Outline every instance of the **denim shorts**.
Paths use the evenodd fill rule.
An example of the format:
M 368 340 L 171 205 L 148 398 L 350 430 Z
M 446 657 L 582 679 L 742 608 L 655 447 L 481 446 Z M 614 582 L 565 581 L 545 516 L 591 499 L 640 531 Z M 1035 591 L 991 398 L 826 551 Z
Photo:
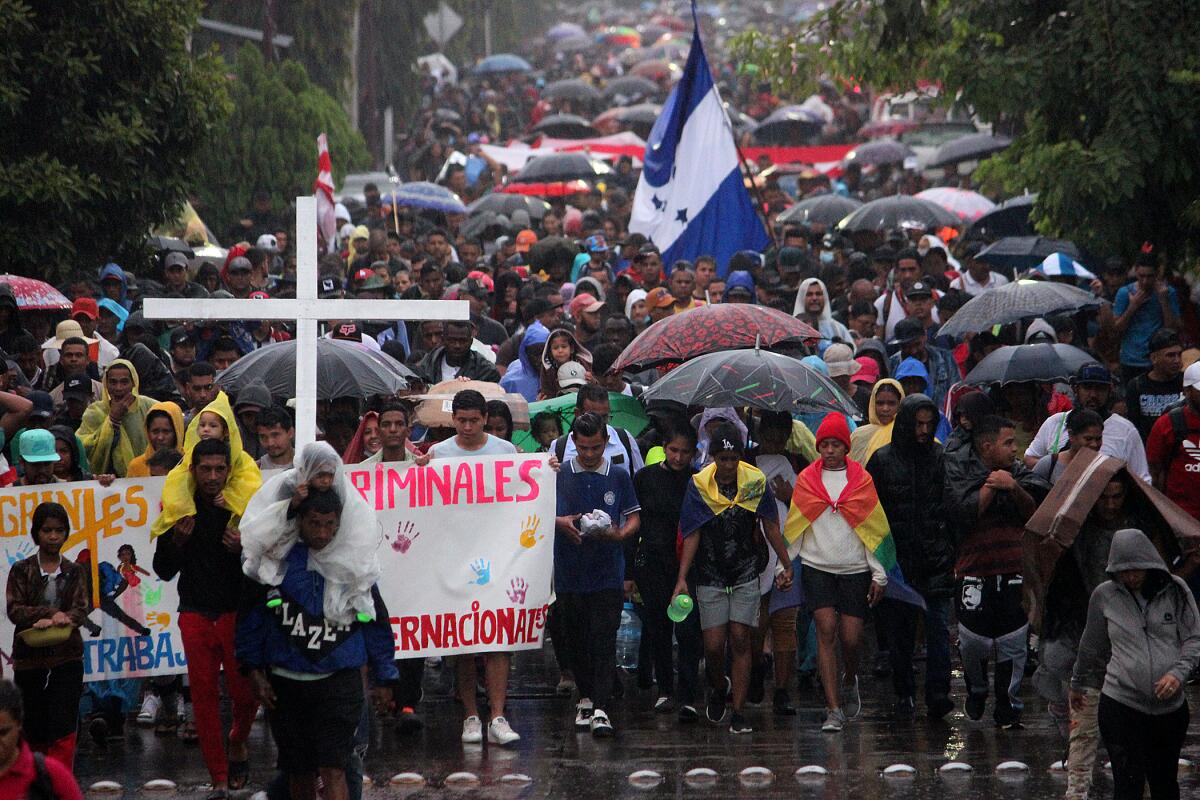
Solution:
M 760 597 L 758 579 L 728 588 L 700 585 L 696 586 L 696 598 L 699 608 L 701 628 L 705 630 L 725 625 L 730 622 L 736 622 L 753 628 L 757 627 Z

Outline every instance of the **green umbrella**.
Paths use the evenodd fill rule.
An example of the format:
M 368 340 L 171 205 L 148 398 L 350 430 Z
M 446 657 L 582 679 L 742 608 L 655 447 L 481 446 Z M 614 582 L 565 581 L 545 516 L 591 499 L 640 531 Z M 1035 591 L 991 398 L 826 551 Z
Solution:
M 609 392 L 609 398 L 611 411 L 609 422 L 614 427 L 625 430 L 632 436 L 638 436 L 649 424 L 649 419 L 644 409 L 637 399 L 627 395 Z M 568 430 L 575 417 L 576 395 L 571 393 L 559 397 L 531 403 L 529 407 L 529 416 L 531 421 L 539 412 L 553 412 L 559 419 L 564 431 Z M 530 430 L 518 430 L 513 433 L 512 443 L 522 452 L 537 452 L 539 445 Z

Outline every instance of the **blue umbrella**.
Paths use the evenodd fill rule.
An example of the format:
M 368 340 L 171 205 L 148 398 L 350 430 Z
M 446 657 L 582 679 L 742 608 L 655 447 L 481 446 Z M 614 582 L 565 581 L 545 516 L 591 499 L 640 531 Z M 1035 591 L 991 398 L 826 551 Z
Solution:
M 551 27 L 546 34 L 546 38 L 552 41 L 573 37 L 586 35 L 586 31 L 580 26 L 574 23 L 563 22 Z
M 485 58 L 478 63 L 473 70 L 475 75 L 488 74 L 495 74 L 511 72 L 528 72 L 532 70 L 532 66 L 524 59 L 516 55 L 508 53 L 502 53 Z
M 460 198 L 448 188 L 428 182 L 413 182 L 400 185 L 397 189 L 381 197 L 381 202 L 390 202 L 396 205 L 449 213 L 467 213 L 467 208 Z
M 1064 277 L 1081 278 L 1089 280 L 1096 279 L 1095 275 L 1088 270 L 1080 263 L 1064 253 L 1056 252 L 1047 257 L 1035 270 L 1049 277 Z

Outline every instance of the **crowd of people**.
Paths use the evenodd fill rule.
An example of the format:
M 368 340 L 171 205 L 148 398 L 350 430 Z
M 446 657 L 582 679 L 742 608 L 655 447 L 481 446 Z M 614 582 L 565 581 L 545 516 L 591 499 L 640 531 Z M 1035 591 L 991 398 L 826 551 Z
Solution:
M 62 505 L 41 503 L 28 522 L 35 553 L 11 566 L 6 584 L 13 683 L 0 683 L 0 787 L 48 781 L 60 799 L 79 796 L 70 779 L 81 715 L 97 747 L 123 732 L 125 718 L 198 743 L 216 798 L 246 787 L 251 776 L 247 740 L 261 704 L 280 755 L 270 797 L 325 798 L 357 797 L 372 709 L 408 736 L 439 723 L 421 708 L 427 669 L 450 670 L 465 747 L 514 745 L 522 736 L 506 705 L 512 655 L 395 660 L 373 552 L 352 521 L 370 510 L 341 474 L 342 465 L 515 453 L 513 396 L 527 404 L 566 396 L 573 414 L 539 413 L 529 423 L 533 440 L 556 470 L 555 599 L 548 625 L 562 695 L 575 701 L 575 730 L 603 739 L 615 735 L 628 695 L 616 656 L 623 605 L 631 601 L 643 624 L 633 684 L 681 725 L 708 724 L 749 735 L 762 715 L 796 716 L 798 702 L 824 708 L 821 730 L 836 735 L 862 714 L 862 680 L 890 679 L 896 718 L 940 722 L 961 705 L 967 719 L 1019 731 L 1030 683 L 1068 736 L 1071 797 L 1087 797 L 1100 738 L 1112 762 L 1116 797 L 1178 796 L 1174 767 L 1189 723 L 1185 691 L 1200 661 L 1199 552 L 1153 512 L 1147 491 L 1200 520 L 1200 339 L 1196 292 L 1154 249 L 1102 261 L 1101 277 L 1081 285 L 1104 302 L 1096 309 L 951 337 L 940 330 L 968 302 L 1028 274 L 1004 274 L 979 257 L 981 244 L 913 224 L 848 238 L 817 224 L 773 223 L 795 198 L 771 181 L 762 207 L 775 238 L 769 249 L 665 264 L 657 246 L 628 227 L 637 169 L 627 160 L 605 187 L 551 200 L 544 217 L 514 216 L 514 228 L 491 240 L 468 234 L 459 216 L 394 208 L 369 184 L 362 207 L 338 204 L 338 238 L 320 260 L 320 296 L 468 301 L 469 321 L 328 320 L 322 335 L 380 352 L 413 370 L 409 388 L 393 396 L 320 398 L 317 443 L 297 452 L 291 400 L 256 382 L 228 392 L 221 374 L 248 353 L 294 336 L 290 324 L 258 320 L 211 324 L 189 318 L 187 299 L 295 296 L 295 231 L 258 195 L 225 256 L 162 252 L 151 272 L 138 276 L 114 263 L 63 282 L 69 312 L 23 312 L 9 286 L 0 283 L 0 486 L 29 487 L 165 475 L 162 510 L 152 525 L 153 574 L 177 582 L 186 676 L 83 684 L 83 632 L 93 627 L 90 556 L 63 557 L 72 522 Z M 720 303 L 766 305 L 817 329 L 801 363 L 833 380 L 859 409 L 856 414 L 699 407 L 640 398 L 666 370 L 614 371 L 621 352 L 650 325 Z M 469 199 L 505 179 L 496 164 L 466 165 L 451 157 L 460 143 L 513 136 L 558 106 L 538 99 L 536 78 L 514 74 L 498 84 L 451 85 L 428 76 L 426 112 L 414 121 L 407 175 L 441 181 Z M 1027 524 L 1073 466 L 1101 453 L 1121 462 L 1050 575 L 1038 627 L 1031 629 Z M 1091 357 L 1064 381 L 967 385 L 965 375 L 1000 346 L 1071 343 Z M 459 379 L 498 385 L 494 395 L 452 387 L 451 425 L 422 425 L 407 398 Z M 545 79 L 585 73 L 599 83 L 620 73 L 616 56 L 566 55 L 547 45 Z M 131 550 L 102 580 L 102 608 L 118 616 L 115 598 L 147 573 Z M 326 626 L 318 658 L 272 619 L 278 613 Z M 622 394 L 642 404 L 651 424 L 633 432 L 616 425 L 611 404 Z M 180 319 L 164 325 L 141 314 L 142 297 L 178 298 Z M 896 186 L 879 174 L 872 189 L 852 177 L 824 188 L 864 197 Z M 730 71 L 736 98 L 765 115 L 773 103 Z M 830 88 L 831 122 L 856 130 L 852 108 Z M 957 656 L 966 687 L 956 698 L 950 674 Z M 461 112 L 452 128 L 435 124 L 438 109 Z M 230 698 L 232 729 L 221 726 L 221 691 Z

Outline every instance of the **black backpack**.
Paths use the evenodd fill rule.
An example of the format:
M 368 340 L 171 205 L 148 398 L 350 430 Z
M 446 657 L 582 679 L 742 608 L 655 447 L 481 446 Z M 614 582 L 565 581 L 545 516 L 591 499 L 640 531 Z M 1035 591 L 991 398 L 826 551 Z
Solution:
M 1200 435 L 1200 428 L 1189 428 L 1183 405 L 1180 405 L 1170 409 L 1167 413 L 1175 440 L 1175 445 L 1168 463 L 1173 462 L 1188 435 Z
M 45 763 L 45 759 L 42 753 L 37 752 L 33 753 L 35 768 L 35 776 L 29 785 L 26 800 L 59 800 L 59 796 L 53 786 L 52 780 Z

